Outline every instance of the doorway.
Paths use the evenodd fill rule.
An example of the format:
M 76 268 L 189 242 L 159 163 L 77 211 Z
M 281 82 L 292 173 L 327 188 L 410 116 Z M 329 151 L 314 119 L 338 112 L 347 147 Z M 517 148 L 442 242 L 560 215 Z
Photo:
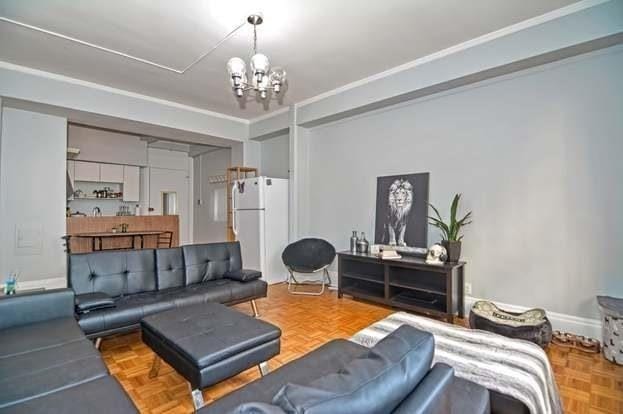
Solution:
M 190 212 L 190 178 L 187 171 L 152 167 L 149 167 L 149 197 L 150 215 L 178 215 L 179 219 L 180 233 L 180 245 L 188 244 L 192 243 Z

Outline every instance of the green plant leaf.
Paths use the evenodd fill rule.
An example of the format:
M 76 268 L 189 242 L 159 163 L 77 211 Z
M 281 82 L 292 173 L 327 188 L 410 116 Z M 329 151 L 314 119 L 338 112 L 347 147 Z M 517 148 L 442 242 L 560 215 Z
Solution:
M 456 215 L 460 198 L 460 194 L 456 194 L 453 199 L 450 209 L 450 220 L 449 229 L 450 231 L 449 240 L 455 240 L 459 230 L 459 227 L 457 226 Z
M 443 220 L 438 210 L 435 206 L 430 203 L 429 204 L 429 205 L 434 211 L 437 216 L 437 217 L 440 221 L 444 221 Z
M 443 221 L 431 216 L 428 216 L 429 220 L 432 220 L 428 223 L 436 227 L 442 232 L 442 236 L 447 240 L 449 236 L 449 229 L 448 227 Z

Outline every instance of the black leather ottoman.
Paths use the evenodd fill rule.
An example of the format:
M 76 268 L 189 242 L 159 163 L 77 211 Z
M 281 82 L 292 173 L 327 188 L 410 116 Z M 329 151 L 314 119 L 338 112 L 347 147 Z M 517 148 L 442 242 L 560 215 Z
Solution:
M 281 330 L 276 326 L 216 303 L 204 303 L 204 304 L 174 309 L 146 317 L 141 322 L 142 340 L 157 354 L 150 375 L 156 377 L 161 357 L 191 384 L 193 404 L 198 408 L 204 404 L 201 389 L 213 385 L 258 364 L 262 376 L 268 372 L 266 361 L 279 353 Z

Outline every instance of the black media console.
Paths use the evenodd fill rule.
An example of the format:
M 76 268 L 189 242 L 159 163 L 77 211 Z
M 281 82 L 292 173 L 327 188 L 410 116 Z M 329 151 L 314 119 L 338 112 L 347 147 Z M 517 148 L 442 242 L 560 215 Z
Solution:
M 458 313 L 459 317 L 464 318 L 464 274 L 465 262 L 447 263 L 439 265 L 427 264 L 423 258 L 411 256 L 404 256 L 400 259 L 389 259 L 383 260 L 374 255 L 354 253 L 348 251 L 338 252 L 338 273 L 339 281 L 338 298 L 345 294 L 357 298 L 406 310 L 444 318 L 449 322 L 453 322 L 453 316 Z

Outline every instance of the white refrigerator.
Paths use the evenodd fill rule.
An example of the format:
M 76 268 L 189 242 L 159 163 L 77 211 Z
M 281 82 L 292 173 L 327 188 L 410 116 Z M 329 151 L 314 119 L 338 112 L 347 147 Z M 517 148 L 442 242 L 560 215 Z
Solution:
M 288 243 L 288 180 L 261 176 L 236 181 L 232 187 L 233 213 L 233 231 L 241 246 L 243 268 L 260 270 L 262 274 L 262 279 L 271 284 L 283 282 L 287 280 L 287 271 L 281 259 L 281 255 Z

